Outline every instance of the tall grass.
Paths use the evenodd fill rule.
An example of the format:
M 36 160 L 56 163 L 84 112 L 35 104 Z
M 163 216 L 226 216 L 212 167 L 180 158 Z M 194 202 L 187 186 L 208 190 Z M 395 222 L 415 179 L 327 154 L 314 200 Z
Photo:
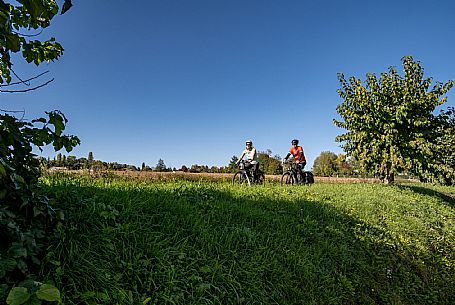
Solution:
M 42 180 L 44 191 L 57 197 L 53 205 L 66 211 L 66 217 L 53 240 L 43 273 L 53 280 L 63 292 L 65 304 L 455 304 L 455 219 L 454 188 L 440 188 L 417 185 L 387 186 L 375 184 L 316 184 L 309 186 L 283 187 L 273 184 L 248 188 L 232 186 L 226 182 L 168 181 L 151 181 L 137 179 L 105 178 L 92 179 L 78 176 L 49 176 Z

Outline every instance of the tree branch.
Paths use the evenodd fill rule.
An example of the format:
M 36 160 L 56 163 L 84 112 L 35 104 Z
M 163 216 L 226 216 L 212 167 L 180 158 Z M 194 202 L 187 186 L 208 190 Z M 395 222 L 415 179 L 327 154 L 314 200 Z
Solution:
M 43 31 L 43 29 L 41 29 L 41 31 L 39 33 L 35 34 L 23 34 L 19 32 L 13 31 L 11 31 L 11 32 L 24 37 L 32 37 L 39 36 Z
M 47 82 L 35 87 L 23 90 L 1 90 L 0 88 L 0 92 L 7 93 L 21 93 L 30 91 L 35 90 L 39 88 L 43 87 L 47 85 L 51 82 L 54 81 L 54 78 L 50 79 L 52 80 L 47 81 Z
M 34 77 L 30 78 L 26 80 L 22 80 L 18 77 L 14 71 L 13 72 L 16 77 L 21 81 L 19 82 L 10 83 L 5 85 L 0 85 L 0 87 L 5 87 L 14 85 L 18 84 L 22 84 L 22 83 L 26 85 L 29 86 L 30 84 L 27 85 L 26 82 L 28 82 L 34 79 L 38 78 L 43 75 L 49 72 L 49 70 L 48 70 Z
M 21 121 L 22 121 L 22 120 L 25 116 L 25 110 L 8 110 L 0 109 L 1 112 L 10 113 L 22 113 L 22 117 L 18 120 Z

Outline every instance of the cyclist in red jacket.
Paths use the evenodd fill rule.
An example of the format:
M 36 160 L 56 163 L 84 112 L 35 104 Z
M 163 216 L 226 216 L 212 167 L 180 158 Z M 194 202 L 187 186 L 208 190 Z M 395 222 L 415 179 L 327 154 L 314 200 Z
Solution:
M 289 151 L 287 155 L 284 159 L 286 162 L 290 155 L 293 155 L 295 162 L 302 173 L 306 163 L 306 161 L 303 149 L 302 147 L 298 145 L 300 140 L 294 139 L 291 142 L 292 146 Z

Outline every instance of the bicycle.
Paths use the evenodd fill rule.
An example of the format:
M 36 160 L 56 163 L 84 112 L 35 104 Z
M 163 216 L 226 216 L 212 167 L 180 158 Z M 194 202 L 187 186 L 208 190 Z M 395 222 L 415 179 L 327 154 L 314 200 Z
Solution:
M 246 168 L 245 165 L 246 162 L 242 160 L 239 164 L 239 171 L 236 172 L 233 177 L 232 182 L 235 185 L 246 185 L 251 186 L 251 184 L 263 184 L 265 180 L 265 176 L 263 172 L 259 169 L 258 169 L 256 173 L 254 173 L 252 168 Z
M 313 184 L 314 182 L 314 176 L 312 172 L 308 171 L 302 171 L 298 166 L 296 163 L 288 163 L 287 165 L 283 161 L 283 169 L 286 168 L 286 169 L 282 176 L 280 181 L 282 186 L 283 185 L 288 184 L 294 185 L 292 184 Z

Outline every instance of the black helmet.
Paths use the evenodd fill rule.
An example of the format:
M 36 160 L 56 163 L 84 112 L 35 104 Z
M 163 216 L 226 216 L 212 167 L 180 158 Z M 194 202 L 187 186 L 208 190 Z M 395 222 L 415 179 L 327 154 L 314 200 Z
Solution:
M 293 144 L 298 145 L 299 144 L 299 140 L 295 139 L 294 138 L 291 142 L 292 145 L 295 145 Z
M 252 146 L 252 141 L 251 140 L 247 140 L 246 139 L 245 144 L 251 144 Z

